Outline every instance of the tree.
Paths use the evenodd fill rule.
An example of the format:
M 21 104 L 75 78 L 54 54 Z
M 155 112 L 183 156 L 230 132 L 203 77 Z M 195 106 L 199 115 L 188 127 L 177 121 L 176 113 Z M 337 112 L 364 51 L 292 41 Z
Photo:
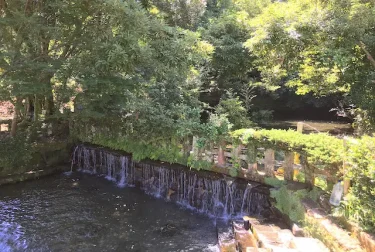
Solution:
M 69 1 L 48 1 L 40 2 L 20 1 L 3 1 L 1 9 L 0 26 L 0 91 L 2 100 L 11 100 L 16 106 L 13 130 L 20 117 L 26 120 L 31 111 L 34 111 L 34 121 L 39 121 L 42 109 L 47 117 L 55 117 L 61 114 L 60 109 L 75 97 L 74 101 L 81 110 L 77 117 L 86 118 L 104 118 L 111 115 L 118 118 L 131 113 L 132 119 L 140 121 L 142 117 L 152 120 L 151 115 L 159 113 L 167 118 L 172 110 L 179 104 L 196 103 L 194 95 L 197 83 L 193 63 L 211 50 L 209 44 L 200 42 L 198 34 L 177 28 L 171 28 L 156 18 L 151 16 L 135 1 L 122 1 L 114 0 L 108 1 L 96 0 L 89 3 L 85 0 Z
M 206 8 L 206 4 L 205 1 L 199 0 L 193 0 L 189 1 L 183 0 L 150 0 L 146 1 L 143 1 L 143 6 L 147 9 L 152 13 L 164 18 L 167 23 L 172 26 L 178 26 L 182 28 L 189 29 L 195 29 L 204 13 Z
M 121 4 L 117 1 L 104 2 L 99 0 L 88 2 L 84 0 L 70 1 L 34 1 L 30 0 L 24 1 L 19 0 L 13 1 L 2 0 L 0 14 L 0 67 L 1 71 L 0 82 L 1 98 L 12 101 L 15 105 L 15 113 L 12 133 L 15 134 L 16 124 L 20 115 L 25 120 L 30 113 L 34 112 L 34 120 L 38 121 L 42 109 L 46 111 L 45 115 L 50 116 L 58 112 L 62 103 L 67 102 L 73 91 L 69 85 L 72 81 L 73 73 L 72 62 L 95 47 L 99 41 L 114 35 L 114 25 L 111 21 L 126 13 L 130 15 L 131 11 L 135 11 L 131 16 L 141 21 L 142 13 L 135 3 Z M 136 27 L 138 31 L 145 30 L 146 25 L 141 22 Z M 22 104 L 23 100 L 26 104 Z
M 319 96 L 323 96 L 334 93 L 341 93 L 346 94 L 359 106 L 374 111 L 372 82 L 374 74 L 374 69 L 370 60 L 366 59 L 366 49 L 371 54 L 375 47 L 373 36 L 374 18 L 374 4 L 370 2 L 353 0 L 339 1 L 334 0 L 328 1 L 293 1 L 275 2 L 262 9 L 261 14 L 249 20 L 248 23 L 251 28 L 251 37 L 246 43 L 247 48 L 257 57 L 256 62 L 257 67 L 261 74 L 263 83 L 277 88 L 282 82 L 291 88 L 294 88 L 298 94 L 303 95 L 311 92 Z
M 227 90 L 232 89 L 238 95 L 240 95 L 244 87 L 249 85 L 257 74 L 253 69 L 253 58 L 250 52 L 242 44 L 250 37 L 246 26 L 241 21 L 241 17 L 237 12 L 225 11 L 218 17 L 212 19 L 206 28 L 201 28 L 202 38 L 206 40 L 214 46 L 214 52 L 211 59 L 205 62 L 201 69 L 201 76 L 203 84 L 202 88 L 203 90 L 202 99 L 208 102 L 212 105 L 216 105 L 220 97 L 225 94 Z M 216 100 L 211 101 L 212 97 Z

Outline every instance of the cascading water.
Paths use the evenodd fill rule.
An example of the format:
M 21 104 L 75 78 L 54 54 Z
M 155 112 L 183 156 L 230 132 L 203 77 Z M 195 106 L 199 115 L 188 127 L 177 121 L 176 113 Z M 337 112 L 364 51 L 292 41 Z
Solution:
M 132 186 L 138 185 L 148 194 L 176 202 L 188 208 L 193 209 L 211 216 L 226 218 L 231 216 L 244 215 L 258 215 L 270 209 L 270 204 L 267 193 L 256 188 L 265 188 L 256 183 L 248 184 L 232 179 L 219 178 L 216 176 L 202 176 L 198 173 L 180 168 L 172 168 L 146 163 L 137 163 L 133 161 L 127 156 L 116 154 L 100 148 L 90 147 L 81 145 L 76 148 L 72 163 L 77 165 L 77 168 L 83 172 L 94 173 L 105 176 L 108 180 L 115 181 L 119 187 Z
M 75 164 L 76 157 L 76 153 L 79 148 L 79 146 L 75 146 L 77 147 L 74 149 L 72 158 L 71 169 L 70 173 L 72 173 L 74 164 Z

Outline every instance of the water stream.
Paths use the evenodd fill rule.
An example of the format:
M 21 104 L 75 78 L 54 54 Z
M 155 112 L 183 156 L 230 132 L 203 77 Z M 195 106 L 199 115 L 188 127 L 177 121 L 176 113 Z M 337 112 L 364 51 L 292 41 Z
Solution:
M 217 251 L 217 236 L 214 220 L 206 216 L 197 214 L 173 203 L 169 203 L 146 194 L 136 188 L 122 188 L 114 186 L 112 181 L 108 181 L 86 173 L 78 173 L 74 172 L 68 176 L 63 174 L 18 184 L 2 186 L 0 192 L 0 252 L 17 251 L 30 251 L 34 252 L 55 251 L 85 251 L 89 252 L 104 251 Z
M 160 163 L 131 161 L 131 156 L 97 147 L 80 145 L 75 148 L 71 171 L 63 174 L 28 182 L 12 185 L 2 186 L 0 192 L 0 251 L 125 251 L 218 251 L 217 243 L 216 220 L 240 217 L 244 215 L 269 215 L 271 211 L 267 193 L 269 189 L 262 185 L 207 172 L 196 172 L 183 167 L 174 167 Z M 79 172 L 74 172 L 75 167 Z

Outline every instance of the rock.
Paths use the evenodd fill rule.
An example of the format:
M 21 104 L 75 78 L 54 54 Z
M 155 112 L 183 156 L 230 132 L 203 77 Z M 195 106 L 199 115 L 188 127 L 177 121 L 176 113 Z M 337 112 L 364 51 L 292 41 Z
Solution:
M 171 195 L 175 193 L 175 191 L 171 189 L 169 189 L 167 195 L 167 200 L 171 200 Z
M 298 237 L 299 238 L 294 238 L 290 247 L 296 249 L 297 251 L 312 252 L 327 252 L 331 251 L 327 248 L 325 246 L 320 240 L 312 238 Z
M 293 224 L 292 228 L 292 232 L 294 236 L 299 237 L 304 237 L 304 233 L 303 229 L 298 226 L 297 224 Z
M 303 205 L 308 215 L 313 217 L 316 219 L 322 219 L 326 217 L 327 215 L 325 211 L 315 202 L 312 199 L 308 198 L 304 198 L 301 202 Z
M 116 217 L 120 216 L 120 212 L 119 211 L 115 211 L 112 215 L 112 216 Z
M 177 227 L 177 226 L 174 225 L 174 224 L 168 223 L 160 229 L 162 235 L 165 236 L 171 236 L 175 235 L 179 231 Z
M 375 252 L 375 238 L 374 236 L 364 232 L 360 232 L 359 236 L 362 247 L 364 247 L 367 252 Z
M 329 202 L 330 195 L 328 194 L 324 194 L 320 195 L 320 196 L 318 200 L 319 205 L 327 212 L 329 213 L 331 210 L 331 206 Z

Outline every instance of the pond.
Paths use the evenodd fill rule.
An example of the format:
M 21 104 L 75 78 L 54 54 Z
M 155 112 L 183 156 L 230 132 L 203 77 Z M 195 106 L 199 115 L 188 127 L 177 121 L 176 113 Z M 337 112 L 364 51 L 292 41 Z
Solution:
M 117 188 L 112 182 L 88 174 L 74 173 L 69 176 L 62 174 L 52 176 L 38 180 L 0 187 L 0 251 L 144 251 L 218 251 L 217 244 L 217 237 L 214 219 L 209 218 L 160 199 L 153 198 L 136 188 Z

